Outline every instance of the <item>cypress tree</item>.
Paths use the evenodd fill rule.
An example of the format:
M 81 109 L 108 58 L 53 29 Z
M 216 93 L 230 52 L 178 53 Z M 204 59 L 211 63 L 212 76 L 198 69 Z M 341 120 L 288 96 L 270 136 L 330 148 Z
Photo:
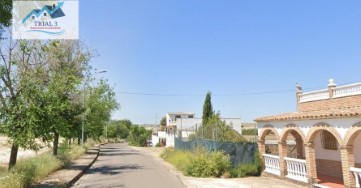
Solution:
M 208 121 L 213 115 L 214 113 L 211 101 L 211 93 L 209 90 L 206 95 L 205 102 L 204 100 L 203 110 L 202 123 L 204 126 L 207 125 Z

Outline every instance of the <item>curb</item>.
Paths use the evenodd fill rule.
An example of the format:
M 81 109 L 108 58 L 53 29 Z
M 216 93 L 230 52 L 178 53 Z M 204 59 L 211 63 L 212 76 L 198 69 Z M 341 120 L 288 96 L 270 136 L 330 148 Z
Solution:
M 96 161 L 98 159 L 100 152 L 100 146 L 104 145 L 104 143 L 100 144 L 99 144 L 98 148 L 97 151 L 98 149 L 96 156 L 92 161 L 92 162 L 88 164 L 85 168 L 81 170 L 82 171 L 78 173 L 80 174 L 78 174 L 71 180 L 65 184 L 67 188 L 68 188 L 74 185 L 84 174 Z

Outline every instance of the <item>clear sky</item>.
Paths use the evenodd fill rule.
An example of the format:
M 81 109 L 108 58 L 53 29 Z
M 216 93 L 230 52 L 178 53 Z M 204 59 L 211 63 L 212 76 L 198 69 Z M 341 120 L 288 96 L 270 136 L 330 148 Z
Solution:
M 94 68 L 108 70 L 102 76 L 108 79 L 115 88 L 121 108 L 113 114 L 114 119 L 129 119 L 135 123 L 154 123 L 168 112 L 195 112 L 197 117 L 201 117 L 203 102 L 207 91 L 211 91 L 213 107 L 225 117 L 239 117 L 248 122 L 260 116 L 296 111 L 295 84 L 300 83 L 305 90 L 326 88 L 330 78 L 334 78 L 337 85 L 361 82 L 361 1 L 357 0 L 342 1 L 336 0 L 295 1 L 285 0 L 134 0 L 80 0 L 80 37 L 88 45 L 98 51 L 99 56 L 92 61 Z M 157 95 L 146 95 L 128 94 L 123 92 L 150 94 Z M 254 94 L 275 91 L 282 91 L 277 93 Z

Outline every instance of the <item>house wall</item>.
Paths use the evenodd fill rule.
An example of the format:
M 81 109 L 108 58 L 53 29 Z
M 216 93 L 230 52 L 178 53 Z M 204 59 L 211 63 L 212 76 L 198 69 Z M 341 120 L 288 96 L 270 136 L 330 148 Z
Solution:
M 321 138 L 320 133 L 318 133 L 315 138 L 314 142 L 315 152 L 316 159 L 323 159 L 327 160 L 340 161 L 341 157 L 340 149 L 334 150 L 332 150 L 324 149 L 321 144 Z M 338 143 L 338 148 L 339 148 L 339 144 Z
M 354 142 L 354 155 L 355 163 L 359 164 L 360 165 L 355 165 L 361 167 L 361 132 L 356 138 Z
M 155 135 L 152 135 L 152 143 L 153 147 L 157 146 L 155 145 L 159 143 L 159 137 Z
M 176 114 L 171 114 L 167 113 L 166 116 L 166 124 L 167 126 L 172 125 L 174 125 L 176 123 L 176 119 L 175 117 L 179 115 L 180 116 L 182 117 L 179 119 L 190 119 L 189 116 L 192 115 L 193 117 L 193 119 L 195 115 L 191 113 L 187 113 L 181 114 L 182 113 Z
M 312 111 L 323 109 L 335 108 L 346 107 L 351 107 L 356 105 L 354 104 L 360 104 L 361 102 L 361 95 L 356 95 L 352 96 L 348 96 L 346 97 L 334 98 L 328 99 L 315 101 L 300 103 L 298 103 L 298 110 L 299 112 Z

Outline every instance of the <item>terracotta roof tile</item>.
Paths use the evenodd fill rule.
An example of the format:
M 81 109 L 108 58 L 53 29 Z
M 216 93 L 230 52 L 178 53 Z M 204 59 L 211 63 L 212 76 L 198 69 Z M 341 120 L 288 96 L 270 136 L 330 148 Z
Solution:
M 261 117 L 254 120 L 257 122 L 280 121 L 304 120 L 315 119 L 323 119 L 338 118 L 357 117 L 361 117 L 361 106 L 356 106 L 352 107 L 347 107 L 332 109 L 325 109 L 312 111 L 294 112 L 281 114 L 277 115 Z

